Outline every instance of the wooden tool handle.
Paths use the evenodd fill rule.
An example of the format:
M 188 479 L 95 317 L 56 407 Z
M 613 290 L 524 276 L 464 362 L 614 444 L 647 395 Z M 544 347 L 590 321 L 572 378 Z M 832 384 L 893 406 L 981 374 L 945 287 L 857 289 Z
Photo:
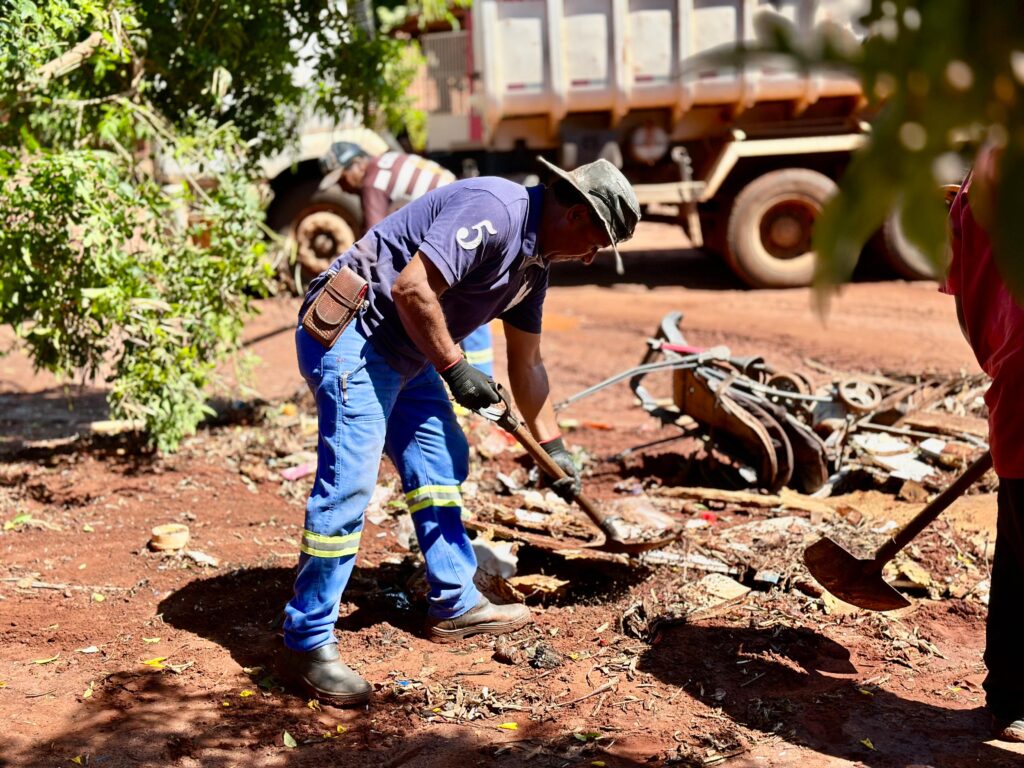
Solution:
M 879 548 L 874 558 L 873 562 L 880 567 L 890 560 L 913 539 L 918 535 L 948 507 L 961 496 L 993 466 L 991 453 L 987 451 L 973 463 L 948 487 L 944 490 L 902 528 Z
M 515 423 L 509 430 L 540 468 L 555 479 L 562 479 L 568 477 L 567 473 L 559 466 L 521 423 Z M 581 494 L 574 494 L 574 499 L 592 521 L 604 530 L 607 528 L 607 522 L 604 515 L 600 513 L 593 502 Z

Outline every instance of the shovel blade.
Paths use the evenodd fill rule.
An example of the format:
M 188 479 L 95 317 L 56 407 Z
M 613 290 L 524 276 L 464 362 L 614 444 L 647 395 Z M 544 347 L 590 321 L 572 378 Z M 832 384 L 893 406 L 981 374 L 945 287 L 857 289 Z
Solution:
M 821 586 L 837 598 L 860 608 L 877 611 L 887 611 L 910 606 L 909 600 L 883 580 L 877 563 L 872 560 L 859 559 L 831 539 L 823 538 L 806 548 L 803 559 L 811 574 Z

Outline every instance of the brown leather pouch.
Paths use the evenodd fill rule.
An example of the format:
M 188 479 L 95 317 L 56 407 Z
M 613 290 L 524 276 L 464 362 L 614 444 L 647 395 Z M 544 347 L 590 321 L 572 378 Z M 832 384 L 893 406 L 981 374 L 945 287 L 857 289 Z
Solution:
M 367 282 L 347 266 L 343 266 L 325 285 L 304 315 L 302 321 L 303 328 L 326 347 L 330 348 L 345 329 L 356 313 L 362 309 L 368 289 Z

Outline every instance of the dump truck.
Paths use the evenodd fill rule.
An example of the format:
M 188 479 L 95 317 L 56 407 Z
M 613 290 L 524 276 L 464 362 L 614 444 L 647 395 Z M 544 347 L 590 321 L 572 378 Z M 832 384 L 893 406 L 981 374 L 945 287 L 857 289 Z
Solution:
M 649 219 L 667 216 L 680 222 L 694 245 L 718 253 L 744 282 L 753 287 L 798 287 L 811 282 L 816 258 L 810 243 L 814 222 L 847 166 L 852 152 L 864 144 L 870 131 L 866 101 L 856 78 L 837 72 L 800 73 L 784 66 L 700 64 L 702 52 L 754 38 L 758 14 L 776 14 L 809 37 L 823 23 L 846 29 L 854 42 L 864 35 L 856 21 L 867 10 L 868 0 L 475 0 L 458 28 L 417 34 L 427 63 L 415 89 L 428 117 L 427 155 L 456 172 L 495 174 L 518 178 L 536 170 L 538 153 L 568 168 L 602 157 L 616 164 L 632 183 Z M 932 277 L 932 266 L 903 237 L 894 214 L 870 244 L 901 277 Z

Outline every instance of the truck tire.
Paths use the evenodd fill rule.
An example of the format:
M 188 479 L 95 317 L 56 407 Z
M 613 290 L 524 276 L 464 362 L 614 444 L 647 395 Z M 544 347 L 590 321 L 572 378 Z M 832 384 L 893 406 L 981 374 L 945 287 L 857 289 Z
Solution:
M 900 220 L 900 210 L 896 210 L 888 216 L 882 226 L 871 240 L 871 247 L 880 256 L 883 263 L 899 277 L 910 280 L 936 279 L 938 275 L 935 267 L 919 249 L 905 237 Z
M 349 248 L 362 234 L 362 210 L 358 197 L 344 192 L 337 187 L 322 191 L 318 190 L 319 178 L 301 180 L 277 193 L 267 218 L 268 225 L 284 239 L 289 253 L 295 252 L 295 261 L 286 263 L 287 274 L 282 277 L 298 295 L 303 294 L 307 283 L 330 265 L 335 257 Z
M 827 200 L 837 191 L 837 184 L 825 175 L 809 169 L 789 168 L 766 173 L 747 184 L 735 198 L 725 231 L 725 259 L 735 273 L 749 285 L 756 288 L 776 288 L 808 286 L 812 282 L 817 254 L 810 248 L 813 225 Z
M 941 271 L 914 245 L 905 237 L 900 220 L 899 208 L 889 216 L 870 242 L 871 250 L 880 256 L 883 263 L 899 276 L 911 280 L 939 279 Z M 947 212 L 960 188 L 961 180 L 948 180 L 941 187 Z M 950 255 L 947 251 L 947 264 Z

